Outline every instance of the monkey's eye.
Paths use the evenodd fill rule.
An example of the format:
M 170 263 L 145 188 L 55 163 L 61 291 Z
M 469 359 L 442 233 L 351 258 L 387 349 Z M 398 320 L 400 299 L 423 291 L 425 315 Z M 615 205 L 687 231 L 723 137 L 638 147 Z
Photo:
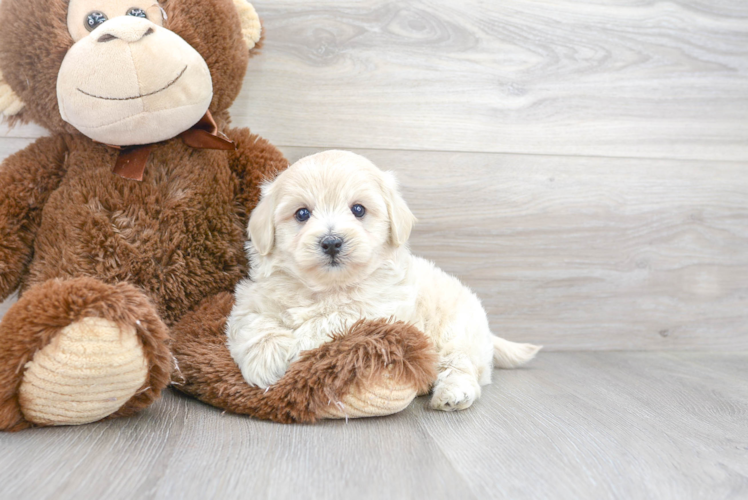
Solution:
M 130 16 L 143 18 L 147 18 L 146 11 L 140 8 L 132 8 L 128 10 L 127 15 Z
M 306 208 L 301 208 L 295 212 L 295 217 L 298 222 L 306 222 L 311 216 L 311 212 Z
M 361 218 L 365 215 L 366 211 L 365 207 L 359 204 L 358 204 L 351 206 L 351 210 L 355 217 L 360 218 Z
M 107 16 L 103 12 L 95 11 L 88 14 L 84 23 L 86 28 L 89 32 L 92 31 L 102 24 L 108 20 Z

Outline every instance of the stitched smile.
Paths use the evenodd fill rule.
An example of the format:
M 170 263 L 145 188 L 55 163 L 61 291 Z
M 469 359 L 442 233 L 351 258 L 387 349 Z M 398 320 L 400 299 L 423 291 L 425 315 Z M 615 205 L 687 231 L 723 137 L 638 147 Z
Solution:
M 137 99 L 154 95 L 163 91 L 167 89 L 173 85 L 182 77 L 186 70 L 188 66 L 185 66 L 178 76 L 168 83 L 162 88 L 158 90 L 145 94 L 129 97 L 119 98 L 98 96 L 90 93 L 86 92 L 79 88 L 77 90 L 83 94 L 94 98 L 103 100 L 124 101 Z

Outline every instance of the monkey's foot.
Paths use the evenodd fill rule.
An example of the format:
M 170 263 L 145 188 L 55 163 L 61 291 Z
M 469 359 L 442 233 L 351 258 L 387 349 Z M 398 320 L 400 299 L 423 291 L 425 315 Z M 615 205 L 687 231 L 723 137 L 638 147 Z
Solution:
M 67 280 L 51 280 L 32 287 L 9 309 L 0 322 L 0 431 L 17 431 L 35 426 L 84 424 L 106 418 L 131 416 L 152 403 L 168 383 L 173 359 L 168 344 L 168 330 L 151 302 L 140 289 L 126 283 L 109 285 L 92 278 L 75 278 Z
M 68 325 L 45 347 L 36 353 L 31 361 L 27 363 L 19 392 L 21 410 L 28 421 L 38 425 L 74 425 L 95 422 L 114 413 L 143 387 L 148 377 L 148 363 L 141 343 L 133 327 L 121 327 L 106 319 L 89 317 Z

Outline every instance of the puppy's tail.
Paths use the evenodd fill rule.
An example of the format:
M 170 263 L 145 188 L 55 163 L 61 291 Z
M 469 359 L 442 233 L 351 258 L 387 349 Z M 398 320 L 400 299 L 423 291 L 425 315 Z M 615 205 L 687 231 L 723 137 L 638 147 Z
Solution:
M 493 339 L 494 352 L 493 357 L 495 368 L 511 369 L 526 363 L 534 358 L 543 347 L 525 343 L 516 343 L 494 336 Z

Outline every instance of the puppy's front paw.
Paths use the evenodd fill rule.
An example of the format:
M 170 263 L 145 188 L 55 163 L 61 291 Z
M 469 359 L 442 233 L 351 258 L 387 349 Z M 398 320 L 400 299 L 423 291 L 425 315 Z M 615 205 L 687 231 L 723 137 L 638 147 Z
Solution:
M 246 343 L 230 346 L 232 355 L 239 366 L 244 378 L 249 385 L 265 388 L 275 384 L 286 372 L 291 362 L 297 355 L 296 341 L 294 337 L 285 333 L 269 333 L 252 339 Z
M 480 396 L 480 387 L 473 377 L 465 374 L 451 375 L 444 377 L 440 375 L 434 387 L 433 394 L 430 403 L 430 407 L 437 410 L 446 411 L 464 410 L 471 406 L 476 399 Z

